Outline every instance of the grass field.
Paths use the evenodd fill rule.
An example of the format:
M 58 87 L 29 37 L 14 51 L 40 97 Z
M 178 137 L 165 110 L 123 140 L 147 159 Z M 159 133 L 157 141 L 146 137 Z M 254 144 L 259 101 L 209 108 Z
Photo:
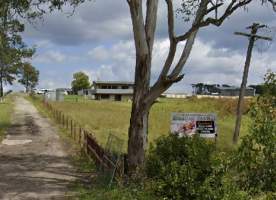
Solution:
M 10 118 L 12 111 L 12 97 L 10 96 L 6 98 L 5 98 L 4 102 L 0 103 L 0 142 L 3 138 L 5 133 L 5 130 L 9 127 L 10 123 Z
M 124 150 L 126 150 L 127 138 L 127 134 L 129 125 L 131 102 L 96 101 L 90 100 L 86 100 L 80 97 L 74 96 L 67 96 L 64 102 L 52 102 L 53 106 L 70 116 L 76 121 L 94 133 L 98 141 L 103 145 L 106 143 L 109 133 L 112 133 L 125 140 Z M 188 99 L 161 99 L 156 103 L 154 105 L 150 113 L 149 130 L 149 141 L 152 142 L 160 136 L 163 135 L 169 134 L 171 113 L 174 112 L 205 112 L 216 113 L 218 117 L 218 131 L 219 135 L 218 140 L 218 148 L 223 149 L 229 149 L 232 145 L 232 136 L 235 120 L 235 107 L 236 101 L 232 100 L 214 99 L 201 99 L 192 98 Z M 246 135 L 248 124 L 250 119 L 244 114 L 241 131 L 241 135 Z M 248 110 L 249 104 L 247 101 L 245 110 Z

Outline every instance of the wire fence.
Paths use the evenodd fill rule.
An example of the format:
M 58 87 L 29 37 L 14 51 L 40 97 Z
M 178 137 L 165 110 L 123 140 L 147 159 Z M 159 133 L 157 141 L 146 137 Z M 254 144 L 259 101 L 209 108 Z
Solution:
M 110 185 L 112 183 L 113 179 L 116 175 L 122 176 L 124 172 L 124 161 L 125 157 L 122 153 L 122 148 L 124 141 L 110 133 L 105 148 L 100 145 L 97 141 L 93 133 L 85 128 L 69 116 L 57 109 L 47 101 L 43 101 L 44 106 L 50 113 L 57 123 L 67 130 L 70 136 L 74 141 L 80 145 L 81 149 L 85 152 L 87 156 L 95 162 L 99 169 L 111 175 L 110 180 Z

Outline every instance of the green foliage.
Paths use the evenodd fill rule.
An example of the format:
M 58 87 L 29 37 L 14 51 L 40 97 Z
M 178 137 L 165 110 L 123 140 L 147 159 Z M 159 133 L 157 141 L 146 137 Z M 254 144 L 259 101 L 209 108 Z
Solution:
M 265 93 L 257 99 L 257 100 L 251 111 L 252 123 L 250 129 L 250 134 L 244 137 L 240 146 L 237 151 L 237 153 L 234 158 L 233 165 L 238 173 L 235 178 L 237 183 L 241 189 L 254 193 L 265 192 L 276 192 L 276 170 L 275 172 L 276 164 L 276 98 L 275 94 L 276 82 L 276 73 L 271 72 L 266 75 L 265 80 L 264 89 Z
M 90 88 L 90 84 L 88 75 L 87 75 L 83 72 L 78 72 L 74 74 L 73 75 L 73 80 L 71 84 L 73 92 L 76 94 L 79 90 L 85 89 L 89 89 Z
M 147 158 L 146 167 L 146 172 L 151 181 L 151 186 L 156 195 L 163 199 L 182 200 L 182 199 L 205 200 L 236 200 L 269 199 L 274 194 L 263 193 L 256 197 L 252 196 L 249 191 L 237 184 L 237 180 L 235 175 L 237 171 L 231 169 L 233 163 L 231 159 L 232 154 L 228 154 L 223 152 L 216 152 L 213 144 L 200 137 L 189 138 L 187 137 L 179 138 L 172 136 L 158 138 L 155 148 L 151 147 Z M 234 158 L 237 154 L 233 154 Z
M 14 1 L 0 1 L 0 96 L 3 96 L 3 84 L 12 84 L 19 72 L 19 67 L 22 63 L 24 58 L 30 58 L 34 53 L 34 49 L 28 49 L 25 44 L 24 44 L 20 35 L 24 30 L 24 26 L 17 18 L 17 12 L 22 12 L 20 5 L 25 1 L 17 1 L 16 5 Z M 16 11 L 15 7 L 18 9 Z
M 167 137 L 162 137 L 156 141 L 156 147 L 150 149 L 146 166 L 146 170 L 148 177 L 154 179 L 153 188 L 157 194 L 168 199 L 216 199 L 217 192 L 214 191 L 215 187 L 209 187 L 207 191 L 205 185 L 221 183 L 214 180 L 221 178 L 218 176 L 211 177 L 214 172 L 212 165 L 212 160 L 211 156 L 215 149 L 214 144 L 206 142 L 206 141 L 198 136 L 191 138 L 185 137 L 179 138 L 175 136 L 169 136 Z
M 20 80 L 19 78 L 18 82 L 24 85 L 26 89 L 27 93 L 28 92 L 33 89 L 38 84 L 39 76 L 39 71 L 34 68 L 30 63 L 24 63 L 22 67 L 20 69 Z
M 121 186 L 116 185 L 109 188 L 106 186 L 102 186 L 93 184 L 93 185 L 90 189 L 88 188 L 84 188 L 84 187 L 80 185 L 76 187 L 76 188 L 78 195 L 77 194 L 78 199 L 85 200 L 108 200 L 106 199 L 115 200 L 157 200 L 158 198 L 153 195 L 151 191 L 145 188 L 142 188 L 136 185 L 126 186 L 123 187 Z

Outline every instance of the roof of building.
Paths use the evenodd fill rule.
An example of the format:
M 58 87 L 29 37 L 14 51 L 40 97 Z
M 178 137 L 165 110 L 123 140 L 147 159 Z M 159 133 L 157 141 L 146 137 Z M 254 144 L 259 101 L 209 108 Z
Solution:
M 92 93 L 97 94 L 133 94 L 133 89 L 97 89 Z
M 217 87 L 217 89 L 224 90 L 240 90 L 240 88 L 238 87 L 233 86 L 227 87 L 226 87 L 220 86 L 222 87 Z M 255 88 L 247 87 L 246 88 L 246 89 L 251 90 L 253 90 Z
M 95 81 L 92 83 L 97 84 L 103 84 L 118 85 L 134 85 L 134 82 L 126 81 Z

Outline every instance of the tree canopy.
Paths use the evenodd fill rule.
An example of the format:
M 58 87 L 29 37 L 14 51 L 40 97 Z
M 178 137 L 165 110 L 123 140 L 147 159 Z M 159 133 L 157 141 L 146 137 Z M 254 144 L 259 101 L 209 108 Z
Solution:
M 78 72 L 73 74 L 73 80 L 71 84 L 73 92 L 76 94 L 79 90 L 85 89 L 89 89 L 91 86 L 90 82 L 89 81 L 89 76 L 87 75 L 83 72 Z
M 1 4 L 0 11 L 0 96 L 3 96 L 3 84 L 12 84 L 16 79 L 16 77 L 19 73 L 19 67 L 23 63 L 25 59 L 32 57 L 35 51 L 33 48 L 27 48 L 22 39 L 20 34 L 24 31 L 24 25 L 20 23 L 20 21 L 14 17 L 13 12 L 12 13 L 9 5 L 10 1 L 0 1 L 0 6 Z
M 30 63 L 26 62 L 27 63 L 23 63 L 23 64 L 20 68 L 20 80 L 19 78 L 18 82 L 25 86 L 26 90 L 26 92 L 29 92 L 33 90 L 38 83 L 39 79 L 39 71 L 34 68 Z

